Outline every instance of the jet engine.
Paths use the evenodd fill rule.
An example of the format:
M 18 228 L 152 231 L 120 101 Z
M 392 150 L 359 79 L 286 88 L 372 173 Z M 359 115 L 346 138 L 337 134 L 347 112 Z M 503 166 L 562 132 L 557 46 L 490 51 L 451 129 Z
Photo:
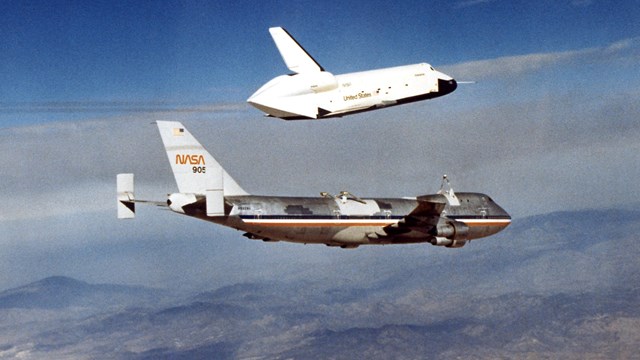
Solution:
M 320 72 L 314 72 L 279 76 L 271 80 L 254 93 L 248 100 L 250 103 L 259 105 L 272 107 L 276 104 L 280 104 L 283 100 L 287 102 L 287 97 L 311 94 L 333 90 L 338 88 L 338 82 L 334 75 L 329 72 L 324 71 Z
M 462 240 L 453 240 L 448 238 L 440 237 L 436 237 L 432 239 L 430 243 L 435 246 L 444 246 L 450 248 L 459 248 L 464 246 L 467 242 L 468 241 Z
M 435 229 L 435 237 L 431 240 L 431 244 L 437 246 L 444 246 L 454 248 L 458 248 L 464 246 L 467 241 L 469 229 L 467 225 L 461 222 L 455 221 L 447 221 L 446 223 L 438 225 Z
M 185 213 L 183 207 L 190 204 L 195 203 L 197 199 L 195 194 L 185 193 L 174 193 L 168 196 L 167 204 L 172 211 L 180 213 Z
M 323 71 L 314 73 L 302 74 L 296 76 L 303 76 L 309 80 L 305 79 L 305 80 L 310 82 L 310 89 L 316 93 L 321 92 L 333 90 L 338 88 L 338 84 L 337 80 L 333 74 L 329 72 Z
M 333 90 L 338 88 L 338 82 L 334 75 L 329 72 L 324 71 L 322 72 L 317 72 L 297 74 L 288 77 L 279 86 L 278 90 L 289 95 L 300 95 L 312 92 L 317 93 Z M 279 87 L 286 83 L 285 88 Z

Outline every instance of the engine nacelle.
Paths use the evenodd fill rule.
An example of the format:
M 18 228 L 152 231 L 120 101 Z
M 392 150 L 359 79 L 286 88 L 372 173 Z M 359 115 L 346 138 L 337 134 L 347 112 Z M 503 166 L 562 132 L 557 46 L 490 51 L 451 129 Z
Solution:
M 305 78 L 309 77 L 309 83 L 310 89 L 316 93 L 333 90 L 338 88 L 338 82 L 334 75 L 330 72 L 322 71 L 323 72 L 304 74 Z
M 183 208 L 184 206 L 195 203 L 197 199 L 195 194 L 187 193 L 174 193 L 168 196 L 167 204 L 172 211 L 185 214 L 185 212 Z
M 261 87 L 250 99 L 259 103 L 271 104 L 275 100 L 277 104 L 283 98 L 291 96 L 297 96 L 311 94 L 316 94 L 321 92 L 333 90 L 338 88 L 338 81 L 332 73 L 325 71 L 318 72 L 289 75 L 282 75 L 272 79 Z
M 444 224 L 438 225 L 435 230 L 435 237 L 431 240 L 431 244 L 437 246 L 442 246 L 454 248 L 458 248 L 464 246 L 466 243 L 468 238 L 469 228 L 466 224 L 456 221 L 448 221 Z
M 436 237 L 431 240 L 431 244 L 435 246 L 443 246 L 451 248 L 459 248 L 464 246 L 467 242 L 468 241 L 462 240 L 454 240 L 447 238 L 440 237 Z
M 305 73 L 288 76 L 282 79 L 282 80 L 278 85 L 277 91 L 280 95 L 291 96 L 323 92 L 333 90 L 338 88 L 338 82 L 334 75 L 328 72 L 322 71 L 324 72 Z
M 448 221 L 444 224 L 439 224 L 436 228 L 436 237 L 442 237 L 454 240 L 461 240 L 465 241 L 468 239 L 469 227 L 464 223 L 457 221 Z

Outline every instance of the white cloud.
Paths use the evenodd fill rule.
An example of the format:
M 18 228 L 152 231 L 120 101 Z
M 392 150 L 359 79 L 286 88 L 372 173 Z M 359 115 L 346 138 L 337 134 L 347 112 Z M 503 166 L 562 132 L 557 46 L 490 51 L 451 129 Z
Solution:
M 499 99 L 492 106 L 460 107 L 458 103 L 470 101 L 468 95 L 454 93 L 447 98 L 342 119 L 319 122 L 288 122 L 254 116 L 244 119 L 236 113 L 220 114 L 213 120 L 195 120 L 184 114 L 174 114 L 171 119 L 181 119 L 246 190 L 258 194 L 314 196 L 320 191 L 336 192 L 345 189 L 362 196 L 413 196 L 437 190 L 440 175 L 448 172 L 463 190 L 486 191 L 499 198 L 517 198 L 519 202 L 531 184 L 521 188 L 525 181 L 510 185 L 501 180 L 515 174 L 536 181 L 538 169 L 526 168 L 527 159 L 537 159 L 570 181 L 568 157 L 560 155 L 578 149 L 580 155 L 605 145 L 615 147 L 600 154 L 609 164 L 624 165 L 614 153 L 624 154 L 640 136 L 638 94 L 610 95 L 597 100 L 587 99 L 581 93 L 529 99 L 526 103 L 501 103 Z M 63 122 L 27 127 L 6 129 L 0 137 L 0 167 L 6 170 L 0 176 L 5 192 L 0 221 L 76 215 L 102 211 L 115 211 L 115 175 L 120 172 L 136 173 L 136 192 L 139 198 L 163 201 L 167 193 L 175 191 L 175 185 L 152 117 L 145 116 L 80 122 Z M 537 198 L 537 206 L 519 212 L 523 215 L 554 210 L 562 206 L 550 198 Z M 561 185 L 574 189 L 585 184 L 568 182 Z M 595 178 L 607 182 L 608 177 L 601 171 Z M 492 179 L 483 168 L 500 175 Z M 591 180 L 589 191 L 595 190 L 595 183 Z M 584 207 L 593 204 L 580 199 Z M 562 161 L 551 161 L 556 154 Z
M 244 110 L 244 106 L 234 103 L 221 104 L 201 103 L 196 104 L 173 101 L 115 101 L 49 101 L 27 102 L 4 102 L 0 103 L 0 111 L 5 114 L 18 113 L 99 113 L 161 113 L 168 112 L 172 113 L 191 112 L 212 112 L 235 111 Z
M 629 56 L 629 52 L 635 50 L 631 55 L 637 58 L 640 55 L 636 52 L 640 49 L 639 42 L 640 38 L 628 38 L 610 44 L 606 46 L 559 52 L 537 53 L 501 57 L 492 59 L 478 60 L 440 67 L 443 71 L 461 79 L 474 79 L 479 80 L 513 78 L 532 73 L 541 69 L 567 64 L 572 62 L 577 63 L 611 61 L 612 57 L 618 56 L 621 58 Z
M 182 121 L 245 189 L 255 194 L 317 196 L 318 192 L 348 190 L 360 196 L 413 196 L 437 191 L 442 173 L 450 175 L 456 190 L 487 192 L 515 216 L 586 207 L 609 207 L 638 200 L 628 195 L 638 193 L 640 128 L 640 107 L 639 78 L 614 65 L 622 58 L 636 57 L 638 39 L 630 38 L 601 47 L 573 51 L 515 56 L 454 65 L 471 79 L 496 78 L 496 91 L 483 96 L 489 89 L 485 81 L 442 98 L 333 120 L 310 122 L 289 122 L 266 118 L 242 103 L 230 107 L 247 111 L 222 111 L 212 115 L 201 112 L 138 113 L 127 117 L 49 123 L 27 127 L 5 128 L 0 134 L 0 181 L 3 191 L 3 205 L 0 209 L 1 244 L 7 282 L 29 275 L 35 278 L 56 272 L 52 269 L 69 269 L 68 275 L 79 276 L 99 262 L 100 281 L 109 281 L 109 275 L 135 283 L 166 283 L 173 266 L 164 275 L 153 275 L 157 262 L 188 264 L 195 278 L 203 279 L 198 261 L 207 262 L 211 273 L 224 273 L 230 253 L 238 257 L 236 267 L 252 269 L 237 273 L 236 280 L 272 268 L 285 246 L 307 254 L 328 254 L 314 247 L 252 243 L 235 231 L 149 207 L 139 207 L 137 220 L 122 223 L 115 220 L 115 174 L 132 171 L 136 176 L 136 193 L 140 199 L 161 200 L 176 188 L 156 127 L 150 123 L 158 118 Z M 512 97 L 504 88 L 504 83 L 524 74 L 538 75 L 547 68 L 575 71 L 574 63 L 601 62 L 600 82 L 586 81 L 574 87 L 564 78 L 557 79 L 570 85 L 563 91 L 535 92 L 533 82 L 520 81 L 515 91 L 525 96 Z M 258 271 L 241 261 L 249 249 L 274 261 Z M 175 240 L 197 239 L 197 243 L 176 244 L 184 254 L 184 259 L 164 259 L 177 251 L 157 248 L 173 244 Z M 602 91 L 608 77 L 616 85 L 620 72 L 628 80 L 625 88 L 612 87 Z M 135 248 L 135 255 L 119 253 L 118 241 Z M 66 259 L 69 248 L 77 249 L 77 258 Z M 50 253 L 59 248 L 60 253 L 52 258 Z

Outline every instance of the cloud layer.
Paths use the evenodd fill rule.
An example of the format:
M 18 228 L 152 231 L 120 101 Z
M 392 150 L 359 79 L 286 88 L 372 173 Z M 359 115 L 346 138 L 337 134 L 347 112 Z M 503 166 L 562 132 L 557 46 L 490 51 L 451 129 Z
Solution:
M 606 46 L 557 52 L 541 53 L 508 56 L 492 59 L 471 61 L 442 67 L 445 72 L 452 74 L 461 79 L 487 80 L 508 79 L 534 73 L 542 69 L 572 64 L 594 63 L 611 65 L 610 62 L 616 62 L 624 60 L 638 61 L 640 57 L 640 38 L 635 37 L 617 41 Z
M 362 197 L 376 196 L 385 197 L 413 196 L 437 191 L 442 174 L 449 174 L 456 190 L 488 193 L 516 217 L 552 211 L 585 208 L 607 208 L 637 202 L 640 173 L 640 111 L 639 76 L 634 72 L 638 51 L 638 39 L 627 39 L 602 47 L 555 53 L 521 55 L 454 65 L 445 70 L 458 78 L 485 80 L 439 99 L 333 120 L 313 122 L 289 122 L 266 118 L 247 106 L 231 105 L 232 111 L 133 112 L 129 115 L 91 120 L 59 122 L 4 129 L 0 136 L 0 182 L 4 190 L 0 221 L 3 273 L 0 284 L 22 283 L 55 273 L 79 276 L 93 261 L 99 268 L 120 267 L 120 271 L 92 273 L 93 281 L 110 281 L 109 276 L 128 274 L 124 282 L 160 284 L 169 275 L 148 270 L 165 261 L 183 266 L 184 276 L 200 279 L 198 261 L 210 263 L 209 269 L 222 272 L 226 261 L 243 262 L 247 251 L 260 245 L 242 238 L 239 233 L 152 208 L 141 207 L 134 222 L 115 221 L 115 174 L 122 172 L 135 172 L 137 197 L 160 201 L 176 189 L 156 127 L 150 124 L 156 119 L 181 120 L 247 191 L 258 194 L 316 196 L 321 191 L 347 190 Z M 304 261 L 328 255 L 318 248 L 284 244 L 269 244 L 259 250 L 268 252 L 275 272 L 283 247 L 308 254 Z M 594 66 L 601 70 L 599 83 L 579 81 L 580 87 L 571 84 Z M 165 258 L 177 240 L 194 251 L 182 252 L 184 259 Z M 569 84 L 549 92 L 548 84 L 540 85 L 551 72 L 558 82 Z M 212 238 L 217 240 L 218 254 L 206 254 Z M 246 271 L 229 280 L 239 280 L 253 271 L 249 263 Z M 83 249 L 103 249 L 88 255 Z M 184 238 L 195 239 L 193 243 L 184 244 Z M 217 104 L 205 108 L 221 110 Z M 71 255 L 68 264 L 60 259 Z M 270 275 L 263 269 L 256 274 Z

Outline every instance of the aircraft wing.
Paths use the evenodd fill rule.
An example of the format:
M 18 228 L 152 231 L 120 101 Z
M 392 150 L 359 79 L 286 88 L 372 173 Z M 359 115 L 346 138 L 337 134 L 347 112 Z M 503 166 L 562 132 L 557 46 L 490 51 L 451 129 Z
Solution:
M 269 31 L 287 67 L 295 73 L 320 72 L 324 70 L 306 51 L 283 27 L 271 27 Z
M 412 212 L 407 215 L 397 223 L 384 227 L 385 232 L 392 234 L 405 233 L 413 230 L 423 232 L 423 233 L 434 234 L 437 226 L 441 218 L 441 215 L 447 203 L 438 199 L 433 199 L 429 196 L 425 198 L 418 198 L 418 205 L 414 208 Z

